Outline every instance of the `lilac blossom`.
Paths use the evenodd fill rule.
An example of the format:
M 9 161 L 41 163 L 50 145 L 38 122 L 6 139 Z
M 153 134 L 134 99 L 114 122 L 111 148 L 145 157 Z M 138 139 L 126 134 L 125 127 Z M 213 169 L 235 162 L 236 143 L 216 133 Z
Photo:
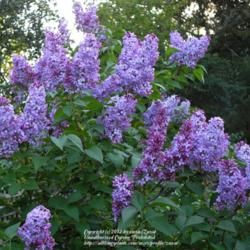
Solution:
M 132 120 L 130 116 L 135 112 L 135 107 L 137 102 L 131 94 L 124 96 L 121 97 L 117 96 L 112 97 L 109 103 L 109 104 L 114 106 L 108 106 L 104 114 L 100 117 L 99 118 L 99 123 L 103 124 L 104 128 L 105 134 L 112 142 L 113 143 L 120 143 L 122 140 L 122 135 L 123 131 L 126 131 L 131 125 L 131 120 Z
M 248 187 L 250 190 L 250 146 L 244 142 L 242 141 L 238 143 L 237 143 L 234 148 L 235 153 L 237 158 L 241 161 L 246 165 L 245 170 L 245 174 L 247 178 Z
M 173 53 L 170 58 L 170 62 L 174 62 L 178 64 L 179 65 L 185 65 L 189 67 L 194 68 L 199 60 L 204 57 L 207 50 L 210 42 L 210 38 L 207 36 L 203 36 L 199 38 L 194 37 L 190 37 L 186 40 L 183 39 L 179 33 L 175 31 L 170 33 L 170 46 L 173 48 L 177 49 L 177 52 Z
M 36 82 L 30 86 L 29 90 L 29 94 L 25 105 L 24 110 L 20 117 L 22 124 L 22 129 L 25 133 L 26 139 L 29 143 L 35 146 L 40 144 L 42 139 L 47 136 L 50 122 L 47 116 L 47 110 L 46 95 L 45 90 L 42 84 Z
M 189 119 L 184 122 L 179 131 L 173 140 L 170 147 L 166 150 L 165 155 L 166 159 L 165 160 L 169 165 L 174 166 L 177 170 L 187 165 L 194 169 L 202 169 L 209 172 L 218 170 L 217 162 L 227 155 L 229 143 L 228 135 L 224 133 L 224 124 L 222 119 L 217 117 L 213 118 L 206 122 L 206 118 L 203 111 L 199 110 L 192 114 L 192 115 Z
M 158 39 L 155 35 L 151 34 L 146 36 L 143 41 L 139 40 L 135 35 L 135 34 L 127 32 L 123 38 L 123 47 L 121 53 L 119 57 L 118 63 L 115 68 L 113 75 L 104 80 L 102 84 L 97 87 L 95 94 L 99 99 L 103 99 L 110 96 L 115 92 L 119 92 L 123 91 L 132 93 L 137 94 L 143 96 L 148 96 L 151 92 L 152 87 L 151 83 L 154 79 L 154 66 L 157 60 L 159 55 L 158 50 Z
M 224 160 L 220 162 L 219 167 L 219 181 L 217 189 L 218 195 L 217 199 L 216 200 L 215 205 L 218 210 L 225 210 L 223 209 L 233 210 L 235 209 L 239 206 L 243 206 L 246 204 L 247 200 L 246 192 L 247 188 L 247 183 L 246 178 L 245 178 L 234 160 Z
M 112 210 L 114 218 L 114 220 L 116 223 L 121 213 L 122 209 L 129 206 L 131 198 L 133 194 L 133 182 L 129 180 L 128 176 L 125 174 L 121 174 L 123 175 L 116 176 L 113 181 L 112 203 Z
M 23 142 L 25 140 L 25 136 L 21 128 L 21 122 L 19 118 L 15 113 L 14 111 L 14 107 L 12 106 L 7 98 L 0 96 L 0 158 L 3 157 L 8 157 L 18 150 L 19 146 L 19 144 Z
M 69 92 L 82 92 L 87 89 L 92 89 L 96 87 L 96 85 L 99 81 L 100 60 L 98 58 L 101 45 L 97 38 L 92 34 L 86 34 L 84 41 L 80 45 L 79 49 L 68 66 L 68 70 L 66 74 L 66 80 L 64 84 L 65 89 Z
M 68 30 L 67 30 L 64 22 L 62 21 L 59 25 L 59 31 L 57 32 L 51 30 L 47 30 L 45 34 L 45 44 L 43 50 L 43 54 L 36 64 L 34 68 L 36 79 L 44 85 L 46 90 L 50 92 L 54 91 L 64 82 L 66 75 L 66 71 L 69 59 L 68 59 L 66 54 L 66 50 L 63 45 L 68 42 Z
M 18 236 L 24 241 L 25 245 L 25 250 L 29 250 L 33 249 L 38 250 L 53 250 L 54 246 L 55 246 L 55 242 L 53 238 L 50 233 L 51 223 L 49 222 L 51 218 L 51 214 L 49 210 L 40 204 L 28 213 L 24 224 L 18 229 Z
M 224 123 L 222 119 L 218 117 L 214 117 L 207 122 L 202 125 L 198 130 L 194 131 L 194 136 L 193 143 L 194 143 L 192 155 L 190 163 L 190 166 L 193 167 L 201 166 L 203 170 L 211 172 L 217 170 L 217 162 L 221 159 L 227 155 L 228 151 L 229 143 L 229 139 L 228 135 L 224 133 Z
M 142 159 L 139 164 L 134 170 L 134 177 L 139 185 L 143 185 L 149 181 L 154 180 L 166 180 L 170 179 L 174 177 L 175 171 L 170 165 L 166 167 L 165 156 L 163 151 L 166 138 L 167 128 L 170 122 L 174 119 L 175 111 L 180 103 L 180 99 L 175 96 L 170 96 L 164 101 L 155 101 L 144 114 L 144 120 L 147 127 L 147 135 L 146 146 L 144 150 Z
M 248 166 L 250 166 L 250 146 L 244 142 L 242 141 L 238 143 L 237 143 L 234 148 L 235 154 L 236 152 L 236 157 L 243 162 Z
M 88 33 L 95 33 L 98 31 L 99 27 L 100 26 L 98 17 L 96 11 L 97 13 L 97 10 L 95 6 L 91 6 L 86 10 L 84 11 L 80 2 L 76 1 L 78 2 L 74 2 L 73 9 L 74 15 L 75 13 L 76 28 L 80 31 L 82 31 Z
M 12 57 L 13 63 L 13 67 L 10 74 L 10 82 L 13 84 L 20 85 L 27 88 L 33 82 L 34 78 L 34 73 L 32 68 L 28 63 L 25 57 L 19 55 L 15 55 Z

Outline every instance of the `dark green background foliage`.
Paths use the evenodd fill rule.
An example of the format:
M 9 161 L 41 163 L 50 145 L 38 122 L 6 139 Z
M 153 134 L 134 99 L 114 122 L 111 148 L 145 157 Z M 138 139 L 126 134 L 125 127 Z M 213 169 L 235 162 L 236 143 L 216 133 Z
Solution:
M 14 53 L 24 52 L 28 52 L 29 56 L 34 58 L 34 56 L 38 55 L 42 44 L 43 37 L 43 24 L 48 21 L 56 18 L 55 13 L 50 8 L 54 2 L 54 0 L 1 0 L 0 3 L 0 82 L 6 81 L 6 74 L 9 69 L 10 56 Z

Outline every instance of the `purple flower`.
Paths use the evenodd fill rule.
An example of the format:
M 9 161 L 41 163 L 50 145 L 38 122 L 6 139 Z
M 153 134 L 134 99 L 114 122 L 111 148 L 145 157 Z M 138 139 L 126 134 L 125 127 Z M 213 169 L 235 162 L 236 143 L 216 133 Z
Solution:
M 238 143 L 237 143 L 234 148 L 235 154 L 236 152 L 236 157 L 243 162 L 248 166 L 250 166 L 250 146 L 244 142 L 242 141 Z
M 127 32 L 123 38 L 123 47 L 121 53 L 119 57 L 118 63 L 115 68 L 115 71 L 112 76 L 108 77 L 101 85 L 99 85 L 95 91 L 95 95 L 100 99 L 103 99 L 110 96 L 115 92 L 119 92 L 123 91 L 132 93 L 137 94 L 143 96 L 148 96 L 151 92 L 151 83 L 154 79 L 154 66 L 157 60 L 159 55 L 158 50 L 158 39 L 155 35 L 151 34 L 146 36 L 142 42 L 132 33 Z
M 144 114 L 145 125 L 147 126 L 147 135 L 146 146 L 144 150 L 142 159 L 139 164 L 134 170 L 134 177 L 138 184 L 143 185 L 151 180 L 168 180 L 174 178 L 175 170 L 170 165 L 166 165 L 166 159 L 164 153 L 163 153 L 165 141 L 166 140 L 167 128 L 169 124 L 175 117 L 176 111 L 179 107 L 180 99 L 175 96 L 170 96 L 164 101 L 155 101 Z
M 65 88 L 68 92 L 82 92 L 87 89 L 92 89 L 96 87 L 96 85 L 99 81 L 100 60 L 98 58 L 101 45 L 97 38 L 92 34 L 86 34 L 84 41 L 80 45 L 79 49 L 73 58 L 71 63 L 68 66 L 68 70 L 66 74 L 66 80 L 64 84 Z
M 3 157 L 8 157 L 18 150 L 19 146 L 19 144 L 23 142 L 25 140 L 25 136 L 21 128 L 21 122 L 18 116 L 15 114 L 13 106 L 10 104 L 8 99 L 4 97 L 0 96 L 0 158 Z
M 114 106 L 108 106 L 104 114 L 100 117 L 99 118 L 99 122 L 104 125 L 105 136 L 106 136 L 114 143 L 120 143 L 122 140 L 122 135 L 123 131 L 126 131 L 131 125 L 131 120 L 132 120 L 130 116 L 131 115 L 135 112 L 135 107 L 137 102 L 132 95 L 121 96 L 123 97 L 116 96 L 112 97 L 109 103 L 110 104 Z
M 129 180 L 127 175 L 125 174 L 121 174 L 123 175 L 116 176 L 113 181 L 112 203 L 112 210 L 114 218 L 114 220 L 116 223 L 121 213 L 122 209 L 129 206 L 130 202 L 133 192 L 133 182 Z
M 46 95 L 45 90 L 42 84 L 37 82 L 30 86 L 29 90 L 29 94 L 25 105 L 24 110 L 20 117 L 20 120 L 22 124 L 22 129 L 25 133 L 26 139 L 29 143 L 35 146 L 40 144 L 42 139 L 46 137 L 48 132 L 50 122 L 47 116 L 47 110 Z
M 222 119 L 218 117 L 214 117 L 209 120 L 208 123 L 204 123 L 204 124 L 199 130 L 195 131 L 194 139 L 193 144 L 194 142 L 193 152 L 192 154 L 191 165 L 200 166 L 206 171 L 210 171 L 209 172 L 217 170 L 217 162 L 221 159 L 227 155 L 228 151 L 229 143 L 229 139 L 228 135 L 224 133 L 224 123 Z
M 41 82 L 45 87 L 46 91 L 50 91 L 52 92 L 56 90 L 60 85 L 64 83 L 65 80 L 67 67 L 69 59 L 67 58 L 66 51 L 63 44 L 67 43 L 68 37 L 68 32 L 63 21 L 59 25 L 59 31 L 55 32 L 48 29 L 45 34 L 45 44 L 43 50 L 43 54 L 36 64 L 34 68 L 35 73 L 37 81 Z
M 238 143 L 237 143 L 234 148 L 235 154 L 236 152 L 236 157 L 246 165 L 245 172 L 247 180 L 249 190 L 250 188 L 250 146 L 244 142 L 242 141 Z
M 227 209 L 232 210 L 236 209 L 238 205 L 239 206 L 245 205 L 247 200 L 246 192 L 247 188 L 247 183 L 246 179 L 242 174 L 235 161 L 231 160 L 224 160 L 220 162 L 219 167 L 219 183 L 217 188 L 218 196 L 215 203 L 216 208 L 219 210 Z
M 34 73 L 32 68 L 28 63 L 25 57 L 19 55 L 15 55 L 12 57 L 13 63 L 13 67 L 10 74 L 10 82 L 13 84 L 22 85 L 20 86 L 27 87 L 33 82 L 34 78 Z
M 94 33 L 98 31 L 99 27 L 100 26 L 98 17 L 96 12 L 97 10 L 95 6 L 93 6 L 89 7 L 86 11 L 84 11 L 80 2 L 74 2 L 73 9 L 73 11 L 75 15 L 76 26 L 78 30 L 88 33 Z
M 52 237 L 50 232 L 51 224 L 50 225 L 51 214 L 49 210 L 40 204 L 39 206 L 38 206 L 28 213 L 24 224 L 18 229 L 18 236 L 24 241 L 25 245 L 25 250 L 29 250 L 33 249 L 38 250 L 53 250 L 55 243 L 54 239 Z
M 183 39 L 179 33 L 175 31 L 170 33 L 170 46 L 178 50 L 178 51 L 171 55 L 170 60 L 170 62 L 174 62 L 178 64 L 179 65 L 185 65 L 189 67 L 194 68 L 199 60 L 204 57 L 207 50 L 210 42 L 210 38 L 207 36 L 203 36 L 199 38 L 193 37 L 191 37 L 186 40 Z

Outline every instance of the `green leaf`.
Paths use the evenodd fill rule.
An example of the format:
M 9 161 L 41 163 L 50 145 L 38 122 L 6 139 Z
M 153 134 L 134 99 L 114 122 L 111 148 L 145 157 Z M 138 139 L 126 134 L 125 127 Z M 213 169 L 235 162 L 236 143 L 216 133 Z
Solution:
M 22 187 L 26 190 L 35 190 L 39 189 L 39 187 L 36 181 L 37 180 L 31 179 L 29 180 L 27 180 L 23 185 L 22 183 Z
M 193 232 L 191 235 L 191 244 L 197 243 L 196 242 L 204 239 L 207 238 L 207 234 L 200 232 Z
M 43 157 L 38 155 L 33 155 L 32 158 L 32 162 L 36 171 L 43 166 L 45 166 L 48 161 L 48 158 L 47 157 Z
M 21 223 L 19 221 L 19 223 L 12 225 L 5 229 L 5 231 L 4 231 L 6 235 L 7 235 L 9 239 L 11 239 L 15 236 L 16 236 L 17 231 L 19 226 L 20 226 Z
M 77 192 L 73 192 L 67 199 L 68 204 L 69 203 L 73 203 L 80 200 L 83 196 L 82 195 L 80 191 L 75 191 Z
M 157 198 L 156 200 L 151 203 L 154 204 L 162 204 L 172 207 L 176 209 L 179 209 L 179 206 L 174 202 L 170 199 L 166 197 L 159 197 L 161 198 Z
M 81 140 L 77 135 L 73 134 L 70 134 L 65 137 L 71 142 L 79 149 L 80 149 L 80 151 L 84 152 L 83 149 L 82 141 Z
M 108 157 L 111 161 L 116 167 L 121 167 L 124 163 L 124 157 L 120 154 L 116 153 L 118 154 L 112 153 L 108 153 L 107 155 Z
M 203 223 L 204 222 L 204 218 L 200 216 L 195 215 L 193 216 L 192 216 L 188 218 L 185 226 L 188 227 L 186 226 L 190 226 Z
M 63 150 L 63 148 L 66 142 L 67 141 L 65 136 L 60 136 L 62 137 L 57 138 L 53 136 L 50 137 L 52 142 L 60 149 Z
M 178 232 L 178 230 L 174 225 L 170 224 L 165 216 L 158 216 L 160 217 L 155 217 L 151 219 L 147 219 L 148 223 L 157 230 L 168 236 L 172 236 Z
M 175 225 L 181 230 L 184 230 L 182 229 L 186 226 L 185 225 L 187 218 L 185 215 L 178 215 L 175 221 Z
M 63 209 L 63 210 L 65 213 L 76 221 L 79 222 L 79 209 L 77 207 L 73 206 L 65 206 Z
M 131 223 L 131 221 L 136 215 L 138 211 L 135 207 L 131 206 L 127 207 L 122 210 L 122 220 L 123 224 L 129 224 L 130 221 Z
M 58 209 L 64 209 L 65 205 L 66 207 L 67 201 L 65 198 L 58 196 L 59 197 L 54 197 L 50 198 L 48 202 L 49 206 L 50 207 Z
M 224 221 L 220 221 L 220 222 L 216 227 L 225 230 L 223 231 L 227 231 L 231 232 L 236 233 L 236 230 L 234 225 L 232 221 L 228 220 L 222 220 Z
M 96 146 L 94 146 L 90 148 L 85 150 L 85 153 L 91 158 L 100 162 L 101 163 L 103 163 L 103 157 L 102 150 L 98 147 Z
M 243 241 L 237 240 L 235 247 L 235 250 L 249 250 L 250 249 L 249 246 L 249 242 L 245 242 Z
M 136 167 L 140 161 L 141 159 L 139 155 L 135 154 L 133 154 L 131 160 L 131 164 L 132 168 Z
M 11 195 L 15 195 L 16 194 L 21 190 L 22 190 L 21 185 L 18 183 L 11 183 L 11 184 L 8 189 L 8 193 Z
M 135 192 L 132 199 L 132 204 L 140 211 L 142 210 L 145 204 L 145 199 L 143 195 L 144 194 L 142 194 L 139 192 Z
M 202 195 L 204 191 L 202 184 L 198 182 L 187 182 L 186 185 L 188 188 L 189 189 L 193 192 L 198 195 Z

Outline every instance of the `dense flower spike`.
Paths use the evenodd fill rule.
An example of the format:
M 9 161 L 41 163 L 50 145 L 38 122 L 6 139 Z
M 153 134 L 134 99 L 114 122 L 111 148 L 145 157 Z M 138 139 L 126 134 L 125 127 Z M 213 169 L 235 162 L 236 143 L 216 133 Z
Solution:
M 114 74 L 106 79 L 95 91 L 95 95 L 100 99 L 108 97 L 115 92 L 123 91 L 129 92 L 143 96 L 148 96 L 151 92 L 151 83 L 154 79 L 154 66 L 157 60 L 159 55 L 158 50 L 158 38 L 154 35 L 147 35 L 142 42 L 132 33 L 127 32 L 123 38 L 123 47 L 119 59 L 118 64 L 116 65 Z
M 91 89 L 95 88 L 97 83 L 99 82 L 99 78 L 100 62 L 98 58 L 101 45 L 97 38 L 92 34 L 86 34 L 84 41 L 80 45 L 79 49 L 75 55 L 71 63 L 70 63 L 67 74 L 68 78 L 66 80 L 64 84 L 66 90 L 70 92 L 82 92 L 87 89 Z
M 10 74 L 10 82 L 13 84 L 22 85 L 20 86 L 27 87 L 33 82 L 34 78 L 34 73 L 32 67 L 30 66 L 25 58 L 25 57 L 19 55 L 15 55 L 12 57 L 13 63 L 13 67 Z
M 208 48 L 210 42 L 210 38 L 207 36 L 203 36 L 199 38 L 193 37 L 188 38 L 186 41 L 181 37 L 180 33 L 179 33 L 175 31 L 170 33 L 170 46 L 178 50 L 178 51 L 173 54 L 170 58 L 170 61 L 173 62 L 177 63 L 179 65 L 185 65 L 189 67 L 194 68 L 199 60 L 204 57 L 205 54 Z
M 132 95 L 121 96 L 123 97 L 116 96 L 112 97 L 109 103 L 114 105 L 112 106 L 108 106 L 103 116 L 100 117 L 99 120 L 100 123 L 103 124 L 105 131 L 105 135 L 114 143 L 120 143 L 122 140 L 122 135 L 123 131 L 125 131 L 130 127 L 131 123 L 131 119 L 130 115 L 132 115 L 135 111 L 135 107 L 137 102 Z
M 68 63 L 68 59 L 66 55 L 66 51 L 63 45 L 68 42 L 68 30 L 66 29 L 65 22 L 61 21 L 59 25 L 59 30 L 58 32 L 47 30 L 45 34 L 45 44 L 43 50 L 43 54 L 35 66 L 34 69 L 36 75 L 36 79 L 44 85 L 47 91 L 55 91 L 60 84 L 63 84 L 66 76 L 67 65 Z
M 223 120 L 217 117 L 210 119 L 209 122 L 206 122 L 206 117 L 202 111 L 196 111 L 189 119 L 185 121 L 180 129 L 179 133 L 175 136 L 169 149 L 165 151 L 166 162 L 171 165 L 173 165 L 178 169 L 188 164 L 193 169 L 201 168 L 204 170 L 209 172 L 218 170 L 218 166 L 217 163 L 226 155 L 228 151 L 229 141 L 228 135 L 224 133 L 224 125 Z
M 192 154 L 192 158 L 190 164 L 191 167 L 195 167 L 200 166 L 206 171 L 213 171 L 217 170 L 217 162 L 222 158 L 228 153 L 229 139 L 228 135 L 224 133 L 224 123 L 222 119 L 218 117 L 214 117 L 209 120 L 208 123 L 204 123 L 200 130 L 195 132 L 194 141 L 194 149 Z
M 22 125 L 22 129 L 25 133 L 26 139 L 29 143 L 35 146 L 41 143 L 41 140 L 47 136 L 48 129 L 50 123 L 47 117 L 47 110 L 46 95 L 44 87 L 40 83 L 36 82 L 30 86 L 29 90 L 29 94 L 25 105 L 24 110 L 20 118 Z
M 25 250 L 29 250 L 33 249 L 38 250 L 53 250 L 55 243 L 54 239 L 52 237 L 50 232 L 51 224 L 50 225 L 51 214 L 49 210 L 40 204 L 39 206 L 38 206 L 28 213 L 24 224 L 18 229 L 18 236 L 24 241 L 25 245 Z
M 168 124 L 176 118 L 175 115 L 181 115 L 175 112 L 183 103 L 179 106 L 180 103 L 180 99 L 174 95 L 169 97 L 164 101 L 157 101 L 152 104 L 149 109 L 145 112 L 144 117 L 145 123 L 148 128 L 147 135 L 146 147 L 143 154 L 143 157 L 139 164 L 134 171 L 134 176 L 138 184 L 144 185 L 147 182 L 153 179 L 158 180 L 166 180 L 174 177 L 175 169 L 170 166 L 166 167 L 159 167 L 165 164 L 165 157 L 163 153 L 163 149 L 166 138 Z
M 236 154 L 236 157 L 243 162 L 248 166 L 250 166 L 250 146 L 244 142 L 242 141 L 238 143 L 235 146 L 234 150 Z
M 4 97 L 0 97 L 0 158 L 3 157 L 8 157 L 16 151 L 18 150 L 19 144 L 25 140 L 25 136 L 21 128 L 21 122 L 17 115 L 15 115 L 13 106 L 9 103 L 9 100 Z
M 235 161 L 231 160 L 224 160 L 220 162 L 219 167 L 219 183 L 217 188 L 218 196 L 216 200 L 215 205 L 218 210 L 229 209 L 229 210 L 233 210 L 239 206 L 243 206 L 246 204 L 247 198 L 246 196 L 247 184 L 246 178 L 243 176 Z
M 77 1 L 78 2 L 74 2 L 73 9 L 73 11 L 75 15 L 76 26 L 79 31 L 82 31 L 88 33 L 94 33 L 98 31 L 99 27 L 100 26 L 98 17 L 96 12 L 97 10 L 95 6 L 93 6 L 89 7 L 85 12 L 83 9 L 81 3 Z
M 116 223 L 121 213 L 122 209 L 128 206 L 130 202 L 133 192 L 133 182 L 129 180 L 128 176 L 125 174 L 121 174 L 123 175 L 116 176 L 113 181 L 112 206 L 112 210 L 114 218 L 114 220 Z
M 248 188 L 250 189 L 250 146 L 244 142 L 242 141 L 238 143 L 235 146 L 234 150 L 236 154 L 236 157 L 246 165 L 245 172 L 247 179 Z

